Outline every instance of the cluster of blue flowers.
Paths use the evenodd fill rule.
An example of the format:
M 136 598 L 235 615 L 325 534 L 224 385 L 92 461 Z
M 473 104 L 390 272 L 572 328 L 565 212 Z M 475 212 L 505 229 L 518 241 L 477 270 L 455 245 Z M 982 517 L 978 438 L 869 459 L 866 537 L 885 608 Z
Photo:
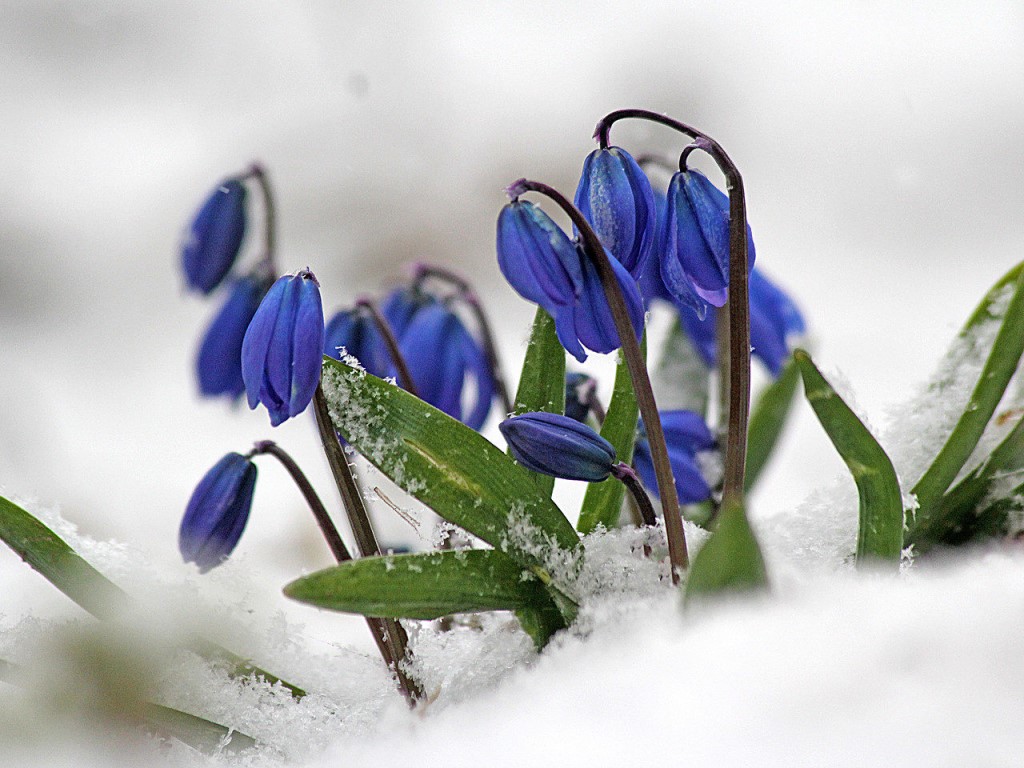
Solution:
M 499 267 L 515 291 L 551 314 L 559 341 L 568 353 L 583 363 L 589 351 L 608 354 L 622 345 L 597 266 L 578 232 L 587 222 L 599 238 L 636 337 L 643 335 L 646 307 L 661 300 L 678 310 L 683 328 L 709 367 L 716 363 L 715 317 L 708 309 L 726 304 L 729 285 L 729 200 L 706 176 L 682 163 L 665 190 L 656 192 L 643 168 L 621 147 L 603 146 L 586 157 L 574 202 L 582 219 L 569 236 L 540 207 L 519 197 L 531 188 L 518 181 L 508 189 L 510 201 L 498 215 L 496 244 Z M 251 409 L 264 404 L 274 427 L 304 411 L 319 386 L 323 356 L 355 358 L 372 375 L 395 378 L 397 384 L 476 430 L 484 426 L 496 394 L 496 363 L 459 316 L 459 294 L 439 295 L 425 289 L 421 280 L 394 290 L 376 307 L 368 299 L 335 314 L 325 326 L 318 283 L 308 269 L 275 280 L 270 252 L 253 270 L 234 279 L 227 299 L 200 345 L 197 367 L 202 394 L 237 397 L 244 391 Z M 585 424 L 594 401 L 594 382 L 573 373 L 567 383 L 566 414 L 529 413 L 502 421 L 500 428 L 515 458 L 530 469 L 555 476 L 594 482 L 608 478 L 617 462 L 614 448 Z M 249 458 L 230 453 L 210 470 L 194 494 L 181 528 L 181 549 L 185 557 L 208 569 L 233 549 L 246 522 L 256 471 Z M 221 182 L 196 214 L 183 249 L 182 262 L 189 287 L 206 295 L 214 291 L 232 272 L 246 231 L 244 176 Z M 772 375 L 778 375 L 789 354 L 790 337 L 805 331 L 801 315 L 789 297 L 758 270 L 749 273 L 752 347 Z M 664 412 L 661 417 L 680 503 L 696 503 L 714 493 L 697 460 L 699 453 L 717 450 L 716 441 L 701 416 L 688 412 Z M 641 426 L 633 462 L 647 489 L 657 494 L 652 457 Z M 754 246 L 748 226 L 748 271 L 754 266 Z

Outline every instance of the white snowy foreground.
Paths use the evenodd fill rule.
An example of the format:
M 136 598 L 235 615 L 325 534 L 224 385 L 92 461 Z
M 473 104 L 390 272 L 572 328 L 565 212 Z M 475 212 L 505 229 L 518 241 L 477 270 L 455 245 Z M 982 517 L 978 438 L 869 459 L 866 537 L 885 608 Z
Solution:
M 231 564 L 202 583 L 163 585 L 139 566 L 130 586 L 197 616 L 199 590 L 207 602 L 205 632 L 216 626 L 258 661 L 311 690 L 300 703 L 268 685 L 234 682 L 196 657 L 158 644 L 152 652 L 139 651 L 178 626 L 173 620 L 151 624 L 144 636 L 97 628 L 92 620 L 58 624 L 8 617 L 0 634 L 1 655 L 32 667 L 33 694 L 0 687 L 5 765 L 337 766 L 354 765 L 548 765 L 1019 766 L 1024 718 L 1024 550 L 1008 543 L 887 574 L 863 574 L 824 556 L 823 527 L 797 515 L 782 515 L 759 529 L 773 571 L 772 593 L 754 599 L 683 611 L 679 594 L 658 583 L 659 565 L 641 557 L 637 530 L 590 536 L 584 588 L 592 593 L 576 632 L 559 637 L 539 657 L 509 614 L 498 614 L 445 634 L 428 627 L 413 635 L 418 671 L 432 702 L 410 713 L 377 659 L 346 646 L 309 649 L 296 642 L 302 631 L 228 597 L 246 577 Z M 111 671 L 96 673 L 95 656 L 121 670 L 115 691 L 151 675 L 156 700 L 232 725 L 262 742 L 255 752 L 208 757 L 178 744 L 160 744 L 95 712 L 90 702 L 103 699 L 102 682 Z M 36 510 L 102 566 L 106 559 L 115 573 L 138 553 L 80 540 L 44 510 Z M 793 531 L 802 526 L 820 536 L 815 546 L 801 548 Z M 838 505 L 832 513 L 836 540 L 844 536 Z M 691 548 L 700 543 L 699 531 L 690 527 Z

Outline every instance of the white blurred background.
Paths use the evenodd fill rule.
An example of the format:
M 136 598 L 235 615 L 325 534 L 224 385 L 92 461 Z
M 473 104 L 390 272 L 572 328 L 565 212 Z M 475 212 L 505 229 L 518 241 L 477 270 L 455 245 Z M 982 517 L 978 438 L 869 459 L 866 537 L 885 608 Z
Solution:
M 129 542 L 169 568 L 179 568 L 176 541 L 180 515 L 196 481 L 222 454 L 271 436 L 299 458 L 331 505 L 336 500 L 307 417 L 271 431 L 266 413 L 198 399 L 191 366 L 197 340 L 219 303 L 184 295 L 177 251 L 182 229 L 216 181 L 258 159 L 268 167 L 278 194 L 282 269 L 314 268 L 331 309 L 403 276 L 403 262 L 423 258 L 470 274 L 497 318 L 507 365 L 514 371 L 533 310 L 504 285 L 496 266 L 492 233 L 506 183 L 530 175 L 572 193 L 596 120 L 611 109 L 637 106 L 667 112 L 716 136 L 743 171 L 760 265 L 791 292 L 806 312 L 821 365 L 844 373 L 874 424 L 927 374 L 946 343 L 989 284 L 1024 256 L 1024 8 L 1018 1 L 778 3 L 664 2 L 452 2 L 69 2 L 0 2 L 0 325 L 0 492 L 53 505 L 91 537 Z M 268 601 L 291 575 L 330 563 L 306 510 L 278 467 L 264 460 L 252 519 L 236 555 L 260 574 Z M 799 407 L 796 423 L 755 500 L 755 515 L 786 509 L 842 468 L 806 407 Z M 69 612 L 66 601 L 8 551 L 0 550 L 0 614 Z M 660 127 L 623 122 L 612 139 L 632 151 L 678 152 L 680 139 Z

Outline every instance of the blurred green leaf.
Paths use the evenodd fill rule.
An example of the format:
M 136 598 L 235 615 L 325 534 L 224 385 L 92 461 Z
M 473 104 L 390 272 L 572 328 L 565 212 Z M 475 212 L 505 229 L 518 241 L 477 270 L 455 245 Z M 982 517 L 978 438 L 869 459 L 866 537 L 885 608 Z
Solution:
M 322 608 L 374 617 L 391 617 L 415 619 L 433 619 L 457 613 L 499 610 L 524 611 L 523 626 L 532 636 L 543 635 L 545 643 L 550 633 L 565 626 L 542 581 L 519 563 L 496 550 L 457 550 L 363 558 L 345 562 L 295 580 L 284 588 L 285 596 Z
M 565 352 L 556 335 L 554 321 L 543 308 L 538 307 L 532 327 L 513 408 L 513 415 L 540 411 L 563 414 L 565 405 Z M 538 473 L 530 472 L 543 495 L 550 496 L 554 486 L 554 477 Z
M 1011 269 L 995 283 L 972 313 L 961 330 L 960 335 L 963 336 L 981 324 L 998 318 L 996 307 L 1004 301 L 1007 287 L 1015 287 L 1024 271 L 1024 261 Z
M 902 552 L 904 516 L 900 488 L 893 465 L 885 452 L 867 428 L 825 379 L 804 350 L 795 350 L 794 357 L 802 375 L 806 396 L 829 438 L 849 469 L 857 486 L 860 501 L 859 524 L 856 552 L 858 563 L 871 556 L 898 563 Z
M 615 449 L 618 460 L 629 464 L 632 460 L 636 436 L 639 410 L 625 358 L 620 352 L 617 365 L 613 393 L 600 433 Z M 607 529 L 613 529 L 618 523 L 625 491 L 624 484 L 615 480 L 596 483 L 590 483 L 586 490 L 577 527 L 580 532 L 586 534 L 594 531 L 600 525 Z M 641 341 L 641 350 L 646 353 L 646 331 Z
M 707 421 L 711 373 L 706 362 L 696 349 L 686 333 L 678 312 L 676 312 L 672 325 L 665 339 L 659 359 L 652 372 L 652 384 L 659 410 L 690 410 L 700 414 Z
M 794 360 L 790 357 L 777 379 L 763 389 L 752 410 L 749 422 L 745 477 L 745 490 L 749 491 L 756 483 L 776 446 L 790 412 L 800 377 L 799 371 Z
M 965 409 L 944 445 L 912 490 L 917 499 L 919 507 L 917 514 L 919 524 L 928 525 L 929 518 L 935 513 L 934 507 L 959 473 L 972 453 L 999 403 L 1024 351 L 1024 269 L 1017 268 L 1000 281 L 1004 286 L 993 290 L 968 322 L 967 329 L 992 314 L 992 303 L 1003 291 L 1006 285 L 1013 285 L 1013 292 L 992 348 Z
M 335 427 L 353 447 L 404 490 L 435 511 L 438 515 L 475 535 L 545 579 L 549 578 L 564 591 L 569 591 L 582 553 L 578 534 L 556 505 L 539 491 L 532 474 L 475 431 L 389 382 L 325 357 L 322 381 Z
M 742 505 L 736 502 L 723 504 L 717 520 L 717 526 L 695 557 L 687 575 L 685 590 L 686 601 L 722 593 L 751 591 L 765 588 L 768 584 L 766 566 L 759 546 L 751 529 Z
M 0 538 L 36 571 L 86 611 L 102 620 L 118 620 L 133 606 L 132 599 L 76 553 L 69 545 L 32 515 L 11 501 L 0 496 Z M 241 677 L 253 674 L 263 678 L 272 684 L 278 683 L 287 688 L 297 697 L 306 695 L 303 690 L 255 666 L 213 642 L 195 636 L 190 645 L 204 657 L 225 661 L 232 667 L 232 676 Z

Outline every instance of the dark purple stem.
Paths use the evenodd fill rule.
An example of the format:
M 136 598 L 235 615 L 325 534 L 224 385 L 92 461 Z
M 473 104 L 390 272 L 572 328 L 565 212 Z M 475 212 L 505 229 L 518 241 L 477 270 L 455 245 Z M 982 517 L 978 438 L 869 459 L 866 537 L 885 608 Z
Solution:
M 621 481 L 629 491 L 637 507 L 644 525 L 651 526 L 656 526 L 656 518 L 653 506 L 635 470 L 627 464 L 621 462 L 612 468 L 612 476 Z
M 646 426 L 665 521 L 673 583 L 679 583 L 680 573 L 688 567 L 688 555 L 674 478 L 669 460 L 665 438 L 645 361 L 631 323 L 623 294 L 613 271 L 607 254 L 597 235 L 580 211 L 558 191 L 543 183 L 521 179 L 508 188 L 507 193 L 514 198 L 527 191 L 534 191 L 547 196 L 566 212 L 579 232 L 586 253 L 596 267 L 615 324 L 642 418 Z
M 364 298 L 356 301 L 356 307 L 368 314 L 384 340 L 389 352 L 390 357 L 398 372 L 400 380 L 407 391 L 417 397 L 419 396 L 416 386 L 406 361 L 400 350 L 397 340 L 390 325 L 372 300 Z
M 722 503 L 742 503 L 750 393 L 750 343 L 746 204 L 742 179 L 738 169 L 721 146 L 713 139 L 697 129 L 667 116 L 641 109 L 628 109 L 611 112 L 598 122 L 594 135 L 602 148 L 608 147 L 610 127 L 620 119 L 637 118 L 659 123 L 694 139 L 693 143 L 683 151 L 680 162 L 683 169 L 688 153 L 698 149 L 710 154 L 726 178 L 730 207 L 730 254 L 728 307 L 729 315 L 729 353 L 722 379 L 728 381 L 728 401 L 721 406 L 728 412 L 728 421 Z
M 276 259 L 276 207 L 273 192 L 266 169 L 259 162 L 253 162 L 246 176 L 255 179 L 259 184 L 264 204 L 264 251 L 263 260 L 269 273 L 275 276 L 277 275 Z
M 428 278 L 441 280 L 455 287 L 462 299 L 472 311 L 475 316 L 490 369 L 495 382 L 496 391 L 506 415 L 511 414 L 513 409 L 500 360 L 497 352 L 491 327 L 478 296 L 468 282 L 458 274 L 444 268 L 420 263 L 416 267 L 416 279 L 417 284 Z
M 351 560 L 351 556 L 338 531 L 325 508 L 308 479 L 289 454 L 272 441 L 266 440 L 255 443 L 249 456 L 262 455 L 271 455 L 281 463 L 295 482 L 310 508 L 323 535 L 334 556 L 339 563 Z
M 322 444 L 357 541 L 358 548 L 363 557 L 381 554 L 363 499 L 331 420 L 328 404 L 320 383 L 313 398 L 315 415 Z M 403 668 L 404 662 L 409 657 L 407 633 L 395 618 L 366 618 L 374 635 L 387 650 L 384 654 L 386 662 L 396 675 L 401 690 L 411 705 L 423 697 L 423 692 L 417 683 L 407 676 Z

